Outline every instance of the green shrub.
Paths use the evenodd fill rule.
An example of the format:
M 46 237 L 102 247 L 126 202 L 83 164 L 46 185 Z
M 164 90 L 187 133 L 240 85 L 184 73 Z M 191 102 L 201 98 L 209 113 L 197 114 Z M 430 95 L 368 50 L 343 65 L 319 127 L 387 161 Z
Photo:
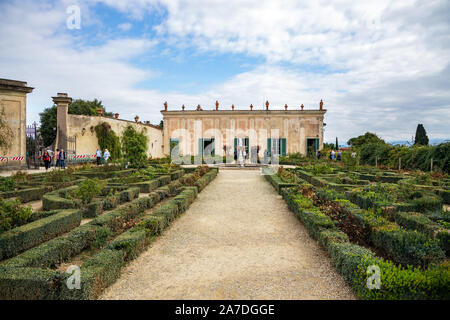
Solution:
M 152 236 L 160 234 L 165 228 L 167 226 L 166 223 L 167 222 L 165 217 L 161 215 L 157 216 L 152 215 L 146 218 L 135 226 L 136 229 L 145 229 L 145 230 L 149 236 Z
M 108 238 L 111 234 L 111 230 L 107 227 L 99 227 L 95 232 L 94 240 L 92 244 L 92 247 L 96 248 L 100 248 L 104 246 Z
M 11 191 L 15 190 L 17 186 L 17 183 L 14 178 L 10 177 L 0 177 L 0 192 L 4 192 Z
M 440 262 L 445 258 L 445 254 L 442 250 L 437 239 L 433 239 L 423 234 L 416 231 L 411 231 L 399 229 L 393 230 L 384 227 L 373 230 L 371 234 L 371 240 L 375 246 L 386 251 L 395 262 L 400 263 L 405 266 L 409 265 L 426 267 L 431 263 Z
M 50 269 L 32 268 L 0 268 L 0 300 L 33 300 L 40 299 L 45 300 L 58 299 L 60 284 L 60 276 L 59 272 Z
M 104 289 L 114 283 L 120 276 L 121 269 L 124 265 L 124 252 L 120 250 L 113 250 L 105 249 L 90 259 L 81 266 L 81 289 L 77 290 L 69 290 L 66 285 L 61 286 L 59 298 L 66 300 L 92 300 L 97 298 L 101 294 Z M 63 278 L 63 284 L 65 283 L 70 275 L 64 273 Z
M 20 226 L 28 222 L 32 214 L 32 207 L 26 207 L 22 206 L 20 201 L 16 199 L 17 200 L 5 200 L 0 197 L 0 234 L 15 227 Z
M 70 168 L 65 169 L 67 170 L 53 170 L 47 173 L 44 177 L 43 181 L 47 183 L 53 183 L 58 182 L 60 183 L 65 182 L 69 182 L 73 180 L 74 180 L 74 170 Z
M 125 254 L 124 258 L 126 262 L 127 261 L 131 260 L 137 257 L 144 249 L 147 243 L 146 232 L 143 230 L 135 229 L 137 230 L 132 229 L 120 235 L 107 246 L 108 249 L 115 250 L 122 250 Z
M 88 179 L 82 182 L 81 183 L 78 188 L 73 191 L 72 193 L 74 197 L 81 200 L 83 204 L 89 204 L 96 197 L 97 197 L 102 194 L 102 189 L 106 186 L 106 182 L 96 178 L 94 179 Z
M 81 221 L 81 212 L 78 210 L 65 210 L 46 218 L 41 219 L 13 229 L 0 235 L 0 260 L 16 255 L 25 250 L 29 249 L 57 236 L 69 231 L 79 225 Z
M 121 140 L 124 157 L 126 161 L 130 162 L 131 167 L 136 168 L 141 168 L 146 167 L 147 161 L 147 151 L 148 139 L 146 135 L 143 131 L 137 132 L 135 128 L 130 125 L 128 125 L 125 129 L 122 134 Z

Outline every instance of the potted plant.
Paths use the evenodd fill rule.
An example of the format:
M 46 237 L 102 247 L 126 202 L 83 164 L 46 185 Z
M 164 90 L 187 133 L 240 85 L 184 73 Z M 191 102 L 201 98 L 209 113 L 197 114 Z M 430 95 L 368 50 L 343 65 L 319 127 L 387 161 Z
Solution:
M 119 117 L 119 113 L 115 113 L 115 119 L 118 119 Z

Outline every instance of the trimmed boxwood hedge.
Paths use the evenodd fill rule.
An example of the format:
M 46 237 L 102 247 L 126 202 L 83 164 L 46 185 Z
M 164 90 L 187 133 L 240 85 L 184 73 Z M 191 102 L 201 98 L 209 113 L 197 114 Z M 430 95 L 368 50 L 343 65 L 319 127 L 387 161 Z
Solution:
M 316 190 L 316 195 L 323 200 L 334 201 L 339 203 L 344 214 L 351 216 L 357 219 L 362 227 L 367 230 L 368 238 L 364 240 L 377 248 L 384 251 L 393 261 L 404 265 L 425 266 L 429 265 L 430 263 L 442 261 L 445 257 L 445 253 L 442 249 L 440 240 L 434 239 L 431 235 L 405 229 L 399 225 L 390 221 L 375 210 L 364 211 L 352 203 L 345 199 L 340 199 L 338 195 L 325 190 Z M 396 215 L 396 211 L 388 215 Z
M 145 230 L 135 230 L 131 229 L 131 230 L 125 232 L 120 235 L 114 240 L 105 248 L 115 250 L 123 250 L 124 254 L 124 260 L 127 261 L 131 260 L 135 258 L 144 250 L 147 243 L 147 239 Z
M 81 279 L 81 289 L 67 289 L 66 281 L 71 276 L 68 274 L 62 274 L 62 279 L 58 298 L 66 300 L 89 300 L 96 299 L 101 294 L 104 289 L 112 284 L 120 277 L 121 269 L 124 265 L 124 257 L 125 253 L 121 250 L 113 250 L 105 249 L 96 255 L 83 264 L 80 269 Z
M 47 269 L 40 269 L 57 265 L 91 245 L 95 242 L 102 230 L 109 230 L 114 234 L 120 232 L 128 220 L 136 217 L 147 209 L 152 207 L 162 199 L 159 192 L 152 192 L 148 196 L 136 199 L 115 211 L 107 213 L 97 217 L 89 223 L 74 229 L 65 237 L 56 238 L 38 246 L 0 264 L 0 299 L 12 298 L 17 299 L 96 299 L 105 288 L 113 283 L 120 275 L 120 271 L 126 261 L 136 257 L 154 237 L 158 234 L 176 217 L 187 209 L 197 195 L 198 191 L 197 187 L 181 187 L 177 184 L 173 184 L 174 190 L 180 194 L 168 201 L 143 220 L 108 244 L 104 249 L 81 266 L 81 290 L 69 290 L 66 285 L 66 281 L 70 275 Z M 208 183 L 217 174 L 217 170 L 205 179 Z
M 81 220 L 81 212 L 78 210 L 64 210 L 59 213 L 53 215 L 49 217 L 41 219 L 13 229 L 6 232 L 0 235 L 0 260 L 14 256 L 25 250 L 32 248 L 46 241 L 71 230 L 80 224 Z
M 272 185 L 277 191 L 279 193 L 281 193 L 281 189 L 284 188 L 286 188 L 296 186 L 296 184 L 291 183 L 287 183 L 283 182 L 281 178 L 276 174 L 271 174 L 273 175 L 266 174 L 265 177 Z
M 18 190 L 15 191 L 1 192 L 0 195 L 1 198 L 10 198 L 15 197 L 20 199 L 22 203 L 39 200 L 42 199 L 43 195 L 53 189 L 52 188 L 51 186 L 40 186 L 42 187 L 37 187 Z
M 363 299 L 450 299 L 450 266 L 447 261 L 436 265 L 432 264 L 425 269 L 419 268 L 398 266 L 389 261 L 376 257 L 372 251 L 356 244 L 350 243 L 346 234 L 339 230 L 332 224 L 326 222 L 326 218 L 314 219 L 315 212 L 308 212 L 302 209 L 296 201 L 293 193 L 287 189 L 283 189 L 282 194 L 289 207 L 305 224 L 311 236 L 316 239 L 329 253 L 334 265 L 338 271 L 353 288 L 359 297 Z M 367 287 L 368 273 L 368 267 L 373 265 L 378 266 L 381 272 L 381 288 L 371 290 Z
M 8 268 L 0 267 L 0 299 L 5 300 L 34 300 L 38 299 L 45 300 L 56 299 L 58 298 L 61 285 L 60 277 L 60 273 L 54 270 L 37 268 Z

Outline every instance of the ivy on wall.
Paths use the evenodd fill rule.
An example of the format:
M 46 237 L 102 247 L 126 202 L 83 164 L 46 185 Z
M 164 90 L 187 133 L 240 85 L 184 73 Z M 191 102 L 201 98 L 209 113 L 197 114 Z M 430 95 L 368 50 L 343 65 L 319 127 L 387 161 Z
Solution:
M 120 142 L 119 138 L 108 123 L 103 122 L 96 126 L 95 125 L 95 130 L 99 145 L 102 151 L 108 149 L 111 155 L 111 160 L 117 160 L 121 158 L 122 154 Z

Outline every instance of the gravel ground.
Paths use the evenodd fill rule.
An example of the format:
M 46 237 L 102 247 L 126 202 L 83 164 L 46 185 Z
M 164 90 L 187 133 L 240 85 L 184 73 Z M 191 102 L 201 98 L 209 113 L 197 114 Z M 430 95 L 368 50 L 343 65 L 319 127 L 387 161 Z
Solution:
M 101 299 L 356 299 L 354 295 L 343 279 L 335 270 L 326 252 L 319 247 L 315 241 L 309 237 L 305 228 L 288 209 L 284 201 L 257 170 L 221 170 L 217 177 L 198 197 L 185 214 L 178 219 L 142 254 L 123 269 L 121 278 L 104 292 Z

